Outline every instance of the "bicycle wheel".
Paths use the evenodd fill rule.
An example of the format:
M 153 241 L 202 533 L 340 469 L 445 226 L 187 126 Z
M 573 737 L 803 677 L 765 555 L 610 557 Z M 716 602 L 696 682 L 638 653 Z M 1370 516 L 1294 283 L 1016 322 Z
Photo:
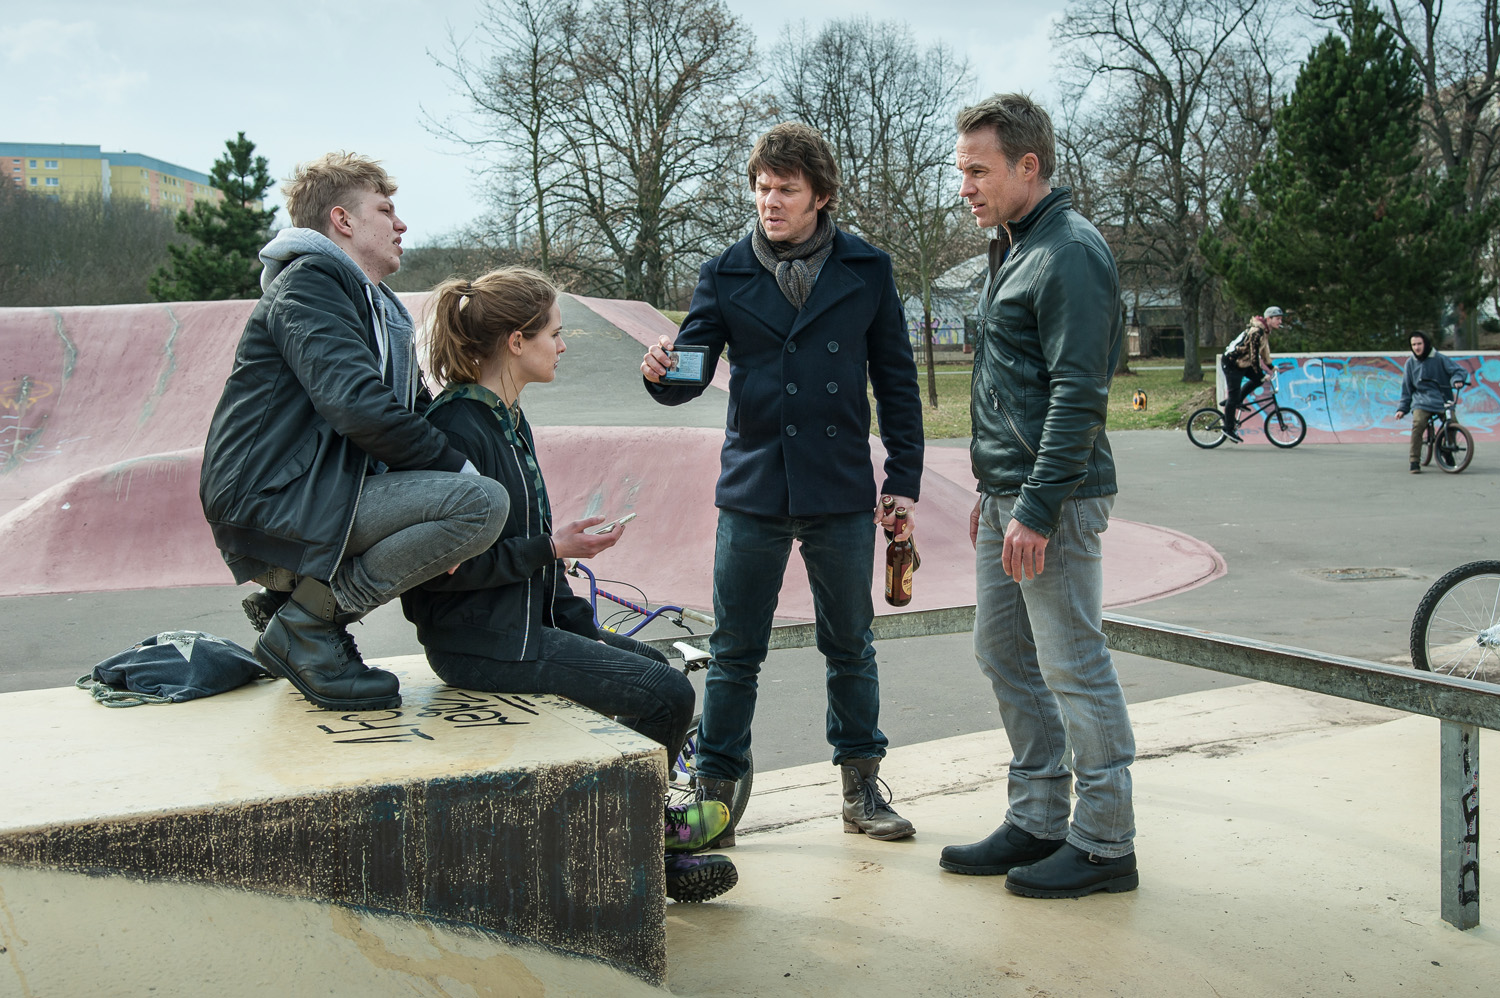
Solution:
M 1442 471 L 1455 474 L 1463 471 L 1472 460 L 1473 446 L 1472 436 L 1467 429 L 1457 424 L 1450 423 L 1445 426 L 1436 443 L 1436 459 L 1439 467 Z
M 1299 412 L 1293 409 L 1279 407 L 1267 415 L 1264 425 L 1264 431 L 1267 438 L 1273 445 L 1283 448 L 1295 447 L 1305 438 L 1307 428 L 1305 420 Z
M 1435 446 L 1435 435 L 1432 424 L 1430 421 L 1424 430 L 1421 448 L 1421 466 L 1429 466 L 1434 458 Z
M 1219 446 L 1226 439 L 1223 428 L 1223 415 L 1219 410 L 1212 408 L 1203 408 L 1194 412 L 1187 423 L 1187 433 L 1192 443 L 1201 448 L 1209 449 Z
M 668 803 L 672 805 L 690 803 L 696 798 L 696 745 L 701 714 L 694 716 L 687 741 L 681 753 L 669 771 Z M 732 826 L 737 827 L 746 809 L 753 786 L 754 767 L 752 754 L 748 749 L 746 755 L 747 769 L 745 775 L 738 781 L 730 807 Z
M 1423 597 L 1414 616 L 1410 637 L 1410 648 L 1413 664 L 1418 669 L 1468 678 L 1493 680 L 1500 679 L 1500 560 L 1469 562 L 1440 577 Z

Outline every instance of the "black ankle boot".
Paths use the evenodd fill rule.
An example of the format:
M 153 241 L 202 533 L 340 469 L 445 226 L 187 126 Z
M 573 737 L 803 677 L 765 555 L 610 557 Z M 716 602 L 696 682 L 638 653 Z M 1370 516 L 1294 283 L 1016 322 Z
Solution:
M 242 608 L 256 632 L 264 632 L 271 619 L 285 604 L 292 593 L 263 588 L 242 600 Z
M 1005 874 L 1015 867 L 1037 862 L 1053 854 L 1063 846 L 1064 839 L 1048 840 L 1039 838 L 1004 822 L 985 839 L 976 843 L 943 847 L 940 857 L 940 866 L 945 870 L 962 874 L 988 876 Z
M 722 780 L 700 775 L 695 778 L 695 800 L 700 801 L 717 801 L 723 804 L 733 812 L 733 800 L 737 784 L 734 780 Z M 718 836 L 704 847 L 710 849 L 730 848 L 736 845 L 734 825 L 731 818 L 731 824 Z
M 1049 857 L 1027 866 L 1014 867 L 1010 872 L 1004 886 L 1010 892 L 1024 896 L 1038 898 L 1079 898 L 1095 892 L 1121 893 L 1135 890 L 1140 882 L 1134 852 L 1115 858 L 1107 858 L 1084 852 L 1068 843 Z
M 257 660 L 269 673 L 288 679 L 306 698 L 320 708 L 337 711 L 385 710 L 400 706 L 399 679 L 391 673 L 365 666 L 351 637 L 339 621 L 342 615 L 327 584 L 305 576 L 286 602 L 271 619 L 253 649 Z

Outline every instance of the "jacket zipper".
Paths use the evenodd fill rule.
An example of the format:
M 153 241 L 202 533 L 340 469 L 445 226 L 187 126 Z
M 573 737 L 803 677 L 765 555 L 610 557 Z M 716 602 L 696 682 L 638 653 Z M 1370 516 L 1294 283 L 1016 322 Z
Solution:
M 530 538 L 531 518 L 533 498 L 527 478 L 525 466 L 517 452 L 512 449 L 512 458 L 517 467 L 517 472 L 528 499 L 526 509 L 525 536 Z M 531 633 L 531 598 L 533 582 L 533 578 L 528 578 L 526 584 L 527 588 L 526 605 L 526 618 L 524 624 L 524 635 L 521 656 L 524 661 L 528 650 Z M 516 436 L 520 441 L 520 435 L 517 427 Z
M 1001 402 L 996 391 L 993 387 L 989 387 L 988 391 L 991 398 L 993 408 L 1000 413 L 1016 438 L 1034 459 L 1037 455 L 1036 452 L 1030 445 L 1018 429 L 1007 410 Z

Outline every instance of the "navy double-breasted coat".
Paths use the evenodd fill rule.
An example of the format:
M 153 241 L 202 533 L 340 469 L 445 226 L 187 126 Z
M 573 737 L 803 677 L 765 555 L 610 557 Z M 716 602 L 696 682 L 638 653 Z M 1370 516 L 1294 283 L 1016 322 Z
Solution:
M 872 510 L 877 503 L 869 440 L 870 415 L 866 384 L 873 386 L 880 436 L 887 453 L 880 493 L 919 498 L 923 451 L 921 404 L 916 369 L 889 256 L 858 237 L 839 231 L 805 306 L 796 311 L 755 255 L 748 235 L 705 265 L 676 343 L 708 346 L 708 372 L 711 379 L 722 352 L 728 350 L 730 395 L 716 506 L 757 515 L 807 516 Z M 702 394 L 703 387 L 646 383 L 649 391 L 662 404 L 678 405 Z

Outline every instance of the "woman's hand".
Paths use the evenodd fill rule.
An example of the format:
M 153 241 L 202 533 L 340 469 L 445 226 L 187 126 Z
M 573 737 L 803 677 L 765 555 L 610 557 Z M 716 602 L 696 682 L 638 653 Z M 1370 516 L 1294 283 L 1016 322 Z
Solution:
M 585 531 L 604 522 L 607 517 L 595 516 L 570 522 L 555 531 L 552 538 L 555 555 L 559 558 L 588 559 L 615 545 L 625 532 L 625 524 L 620 524 L 607 534 L 592 534 Z

